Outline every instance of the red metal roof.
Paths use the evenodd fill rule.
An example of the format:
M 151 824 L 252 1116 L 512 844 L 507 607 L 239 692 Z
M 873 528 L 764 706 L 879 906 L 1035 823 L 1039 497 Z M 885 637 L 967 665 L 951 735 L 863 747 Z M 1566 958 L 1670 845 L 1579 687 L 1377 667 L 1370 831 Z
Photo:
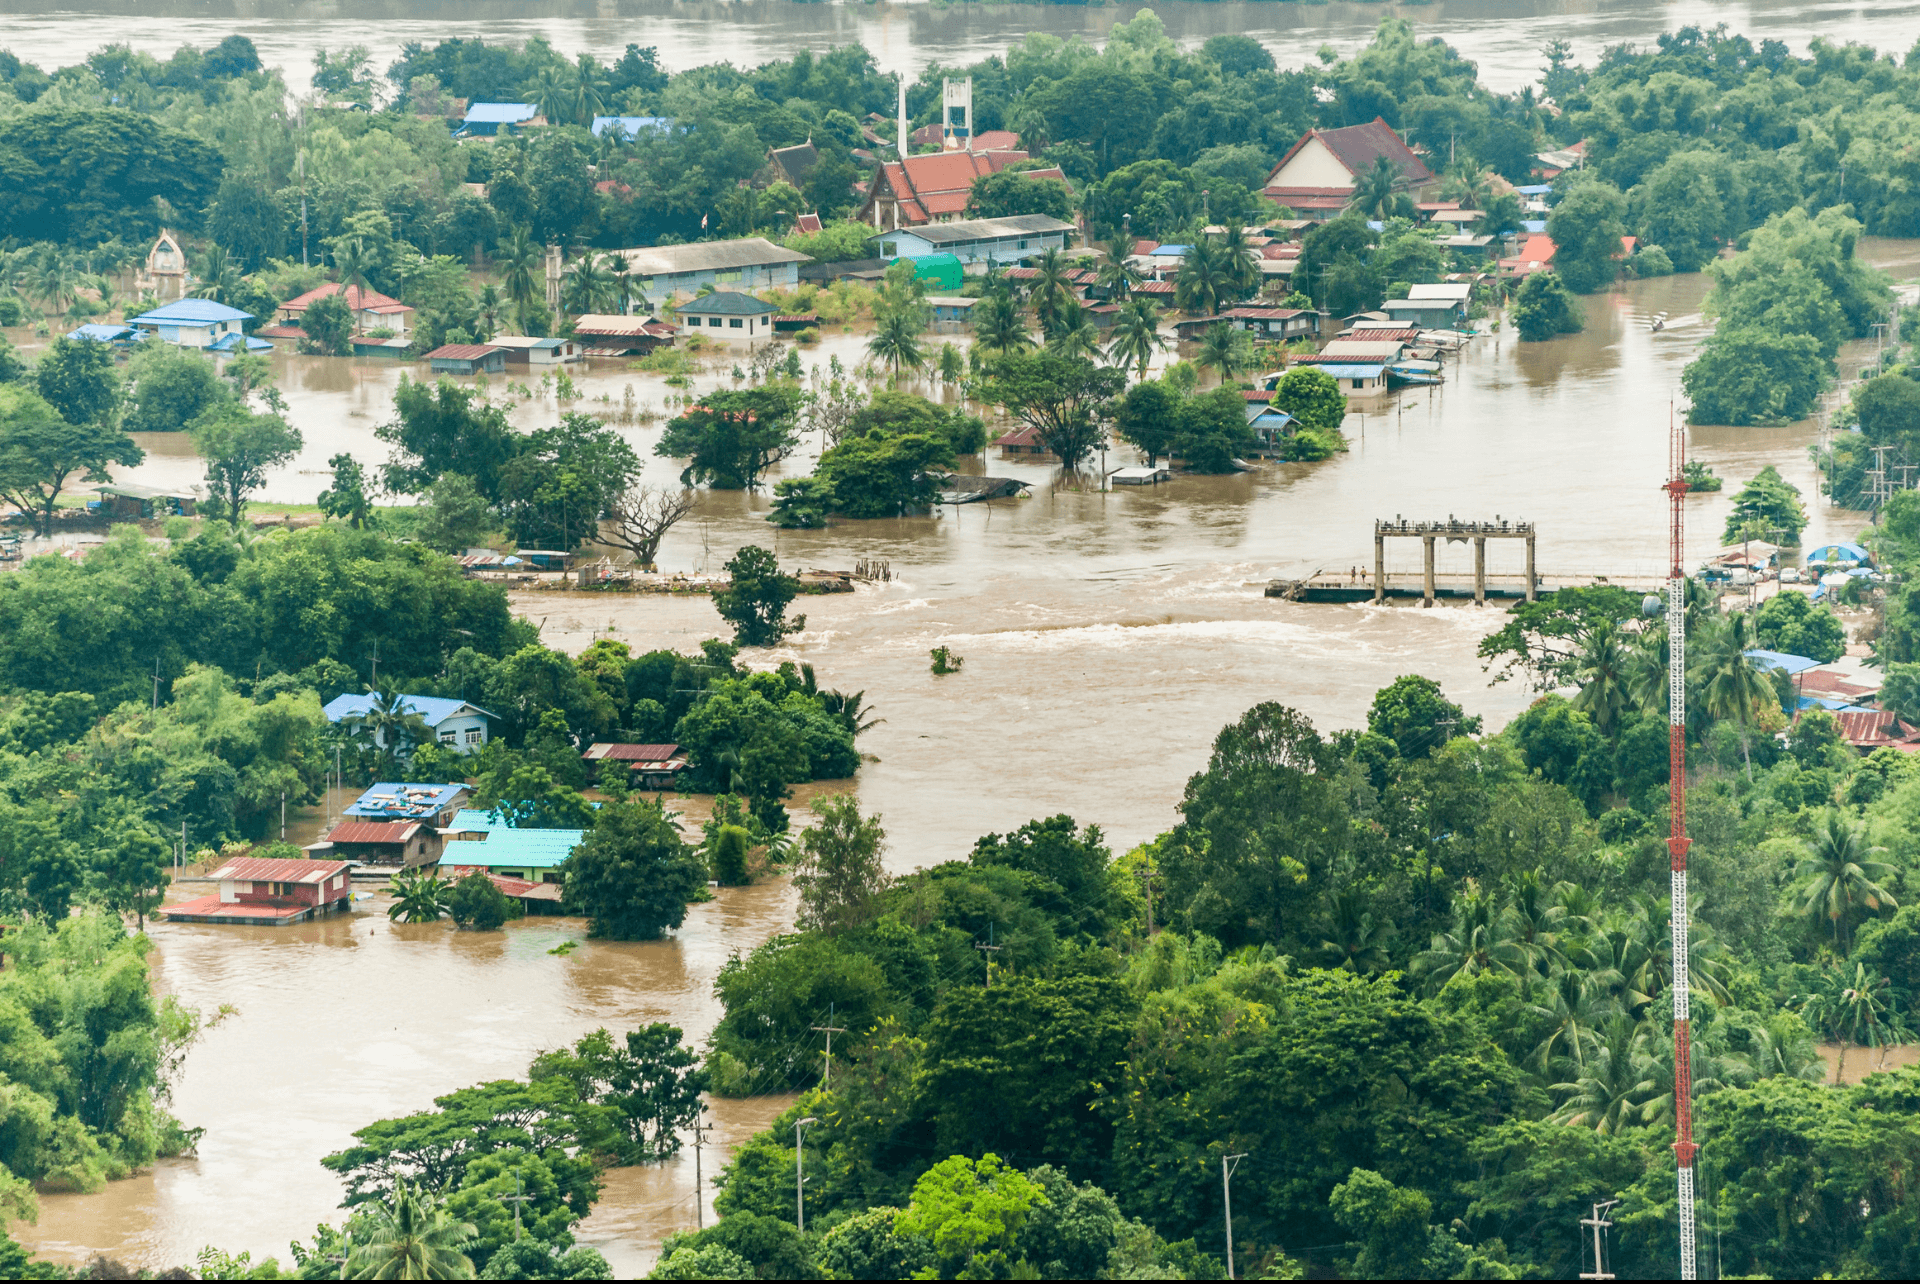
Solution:
M 591 760 L 607 760 L 641 762 L 665 762 L 673 759 L 681 753 L 678 744 L 630 744 L 601 742 L 589 747 L 583 756 Z
M 170 919 L 199 917 L 242 918 L 270 921 L 300 916 L 312 911 L 313 905 L 283 900 L 264 902 L 225 902 L 215 893 L 162 908 L 161 913 Z
M 1840 723 L 1843 736 L 1853 746 L 1866 748 L 1896 745 L 1912 740 L 1919 731 L 1898 719 L 1892 711 L 1870 711 L 1841 710 L 1834 714 Z
M 1022 426 L 995 439 L 991 444 L 998 447 L 1043 445 L 1038 430 L 1030 426 Z
M 817 212 L 799 214 L 795 221 L 794 230 L 801 233 L 816 233 L 822 230 L 822 220 Z
M 405 845 L 422 828 L 418 822 L 349 821 L 336 826 L 326 840 L 336 843 Z
M 208 876 L 219 880 L 318 883 L 349 868 L 349 863 L 344 861 L 299 860 L 263 858 L 240 858 L 224 863 Z
M 428 359 L 471 360 L 480 360 L 490 354 L 501 350 L 488 345 L 460 344 L 448 344 L 436 349 L 426 354 Z
M 1324 130 L 1310 130 L 1288 151 L 1269 177 L 1269 183 L 1273 182 L 1291 159 L 1311 140 L 1318 138 L 1352 175 L 1357 177 L 1369 171 L 1378 157 L 1386 156 L 1400 172 L 1402 183 L 1415 186 L 1431 183 L 1435 176 L 1381 116 L 1373 120 L 1364 124 Z
M 1244 401 L 1251 403 L 1270 403 L 1276 394 L 1273 390 L 1242 390 L 1241 394 Z
M 1149 281 L 1135 284 L 1131 287 L 1131 293 L 1138 295 L 1158 296 L 1162 295 L 1171 296 L 1176 293 L 1176 287 L 1173 282 L 1163 281 Z
M 303 313 L 308 306 L 322 298 L 344 293 L 346 303 L 350 311 L 411 312 L 413 308 L 391 297 L 369 289 L 363 292 L 359 285 L 342 286 L 338 283 L 327 283 L 294 298 L 280 305 L 280 311 L 296 314 Z
M 1234 307 L 1219 314 L 1224 317 L 1265 320 L 1286 320 L 1304 314 L 1302 309 L 1247 307 Z
M 883 164 L 880 175 L 898 201 L 903 224 L 929 223 L 935 214 L 963 212 L 974 180 L 1028 159 L 1027 152 L 1017 150 L 994 151 L 954 151 L 915 156 Z M 1057 172 L 1033 171 L 1043 177 L 1057 176 Z

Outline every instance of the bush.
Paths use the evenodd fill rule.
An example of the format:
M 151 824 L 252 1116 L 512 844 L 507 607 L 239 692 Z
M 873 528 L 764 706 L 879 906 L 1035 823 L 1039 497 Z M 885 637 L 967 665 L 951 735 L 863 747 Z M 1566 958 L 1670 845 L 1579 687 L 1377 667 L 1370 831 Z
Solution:
M 1674 265 L 1665 250 L 1657 245 L 1648 245 L 1643 247 L 1631 258 L 1630 265 L 1636 277 L 1645 278 L 1659 277 L 1673 274 L 1675 270 Z
M 509 919 L 520 917 L 522 910 L 517 901 L 507 896 L 484 873 L 474 872 L 455 882 L 444 897 L 448 914 L 459 928 L 483 931 L 499 930 Z
M 713 877 L 721 886 L 741 886 L 750 882 L 747 857 L 751 839 L 747 830 L 737 825 L 722 825 L 714 834 L 709 845 L 709 861 Z
M 1705 342 L 1697 358 L 1682 371 L 1682 385 L 1690 401 L 1688 423 L 1736 426 L 1779 425 L 1802 419 L 1811 414 L 1831 372 L 1818 340 L 1811 335 L 1783 333 L 1752 327 L 1719 329 Z
M 960 672 L 965 659 L 952 653 L 950 649 L 944 645 L 931 649 L 930 656 L 932 661 L 931 668 L 932 673 L 938 676 L 942 676 Z
M 1809 595 L 1794 591 L 1781 591 L 1762 604 L 1755 616 L 1755 632 L 1760 645 L 1766 649 L 1804 656 L 1826 664 L 1845 655 L 1846 631 L 1838 617 L 1821 605 L 1813 603 Z
M 1556 272 L 1530 274 L 1522 283 L 1516 295 L 1511 318 L 1522 341 L 1541 341 L 1568 334 L 1577 333 L 1583 328 L 1584 322 L 1577 303 Z

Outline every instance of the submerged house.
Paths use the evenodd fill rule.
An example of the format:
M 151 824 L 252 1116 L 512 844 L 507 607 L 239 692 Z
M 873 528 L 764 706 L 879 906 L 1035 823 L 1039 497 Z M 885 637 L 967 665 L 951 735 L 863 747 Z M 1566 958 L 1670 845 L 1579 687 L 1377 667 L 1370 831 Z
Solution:
M 585 829 L 538 828 L 516 828 L 480 809 L 463 809 L 446 831 L 440 859 L 442 872 L 480 872 L 536 883 L 561 883 L 560 865 L 585 838 Z
M 676 744 L 635 744 L 600 742 L 584 750 L 583 757 L 588 763 L 617 762 L 627 766 L 633 784 L 642 788 L 660 790 L 672 788 L 679 774 L 689 766 L 689 756 Z
M 228 861 L 209 875 L 220 884 L 217 892 L 165 908 L 162 912 L 169 921 L 280 925 L 299 922 L 320 914 L 346 908 L 351 899 L 348 862 L 341 860 L 297 860 L 247 857 Z

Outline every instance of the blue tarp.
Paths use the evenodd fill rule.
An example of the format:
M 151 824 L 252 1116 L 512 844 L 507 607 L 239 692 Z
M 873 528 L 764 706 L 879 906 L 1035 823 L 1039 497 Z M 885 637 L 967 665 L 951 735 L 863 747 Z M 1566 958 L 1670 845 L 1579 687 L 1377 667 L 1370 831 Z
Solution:
M 122 325 L 91 323 L 82 325 L 65 336 L 70 340 L 87 340 L 110 343 L 119 342 L 136 342 L 146 338 L 146 332 Z
M 1844 699 L 1817 697 L 1803 697 L 1799 698 L 1796 708 L 1803 710 L 1812 707 L 1818 707 L 1833 711 L 1854 708 L 1853 703 Z
M 1552 191 L 1552 184 L 1536 184 L 1534 185 L 1519 186 L 1514 189 L 1516 193 L 1524 196 L 1545 195 Z
M 1745 651 L 1743 655 L 1763 670 L 1784 669 L 1790 676 L 1820 666 L 1820 662 L 1807 657 L 1759 649 Z
M 1847 561 L 1859 563 L 1866 563 L 1872 561 L 1870 552 L 1861 545 L 1853 543 L 1835 543 L 1816 548 L 1807 555 L 1806 560 L 1809 564 L 1820 562 L 1829 563 Z

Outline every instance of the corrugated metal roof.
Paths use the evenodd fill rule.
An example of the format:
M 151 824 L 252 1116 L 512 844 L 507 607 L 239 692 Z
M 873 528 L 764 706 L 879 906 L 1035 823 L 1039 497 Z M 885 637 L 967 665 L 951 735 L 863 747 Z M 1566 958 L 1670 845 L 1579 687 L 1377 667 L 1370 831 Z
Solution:
M 319 883 L 350 867 L 346 861 L 291 860 L 267 858 L 240 858 L 228 862 L 212 872 L 210 878 L 225 881 L 249 881 Z
M 427 359 L 462 360 L 480 360 L 493 353 L 500 350 L 487 345 L 467 344 L 448 344 L 440 347 L 426 354 Z
M 463 121 L 469 124 L 482 123 L 507 124 L 518 123 L 533 119 L 538 113 L 537 105 L 529 104 L 503 103 L 471 103 Z
M 627 260 L 631 272 L 644 277 L 689 274 L 706 271 L 737 269 L 808 261 L 809 256 L 781 247 L 761 236 L 731 240 L 629 249 L 614 251 Z
M 609 760 L 643 762 L 666 762 L 680 755 L 680 746 L 676 744 L 633 744 L 602 742 L 589 747 L 583 756 L 590 760 Z
M 253 314 L 207 299 L 187 298 L 172 302 L 129 320 L 128 324 L 204 324 L 251 319 Z
M 869 240 L 886 236 L 913 235 L 931 244 L 942 245 L 1050 234 L 1072 231 L 1073 225 L 1045 215 L 1034 214 L 985 219 L 966 220 L 901 229 L 897 232 L 875 233 Z
M 576 319 L 574 333 L 577 338 L 612 336 L 628 337 L 646 335 L 648 326 L 654 323 L 651 317 L 640 315 L 598 314 L 584 314 Z
M 468 791 L 462 783 L 440 783 L 376 782 L 343 812 L 348 816 L 391 819 L 428 817 L 454 804 Z M 451 703 L 460 707 L 472 707 L 456 701 Z
M 328 836 L 328 841 L 337 843 L 405 845 L 423 828 L 419 822 L 348 821 L 337 825 Z
M 476 809 L 462 809 L 446 832 L 450 840 L 442 853 L 442 864 L 501 868 L 556 868 L 585 837 L 586 831 L 581 829 L 553 829 L 513 828 L 492 819 L 488 811 Z M 461 833 L 486 835 L 483 839 L 452 837 Z

